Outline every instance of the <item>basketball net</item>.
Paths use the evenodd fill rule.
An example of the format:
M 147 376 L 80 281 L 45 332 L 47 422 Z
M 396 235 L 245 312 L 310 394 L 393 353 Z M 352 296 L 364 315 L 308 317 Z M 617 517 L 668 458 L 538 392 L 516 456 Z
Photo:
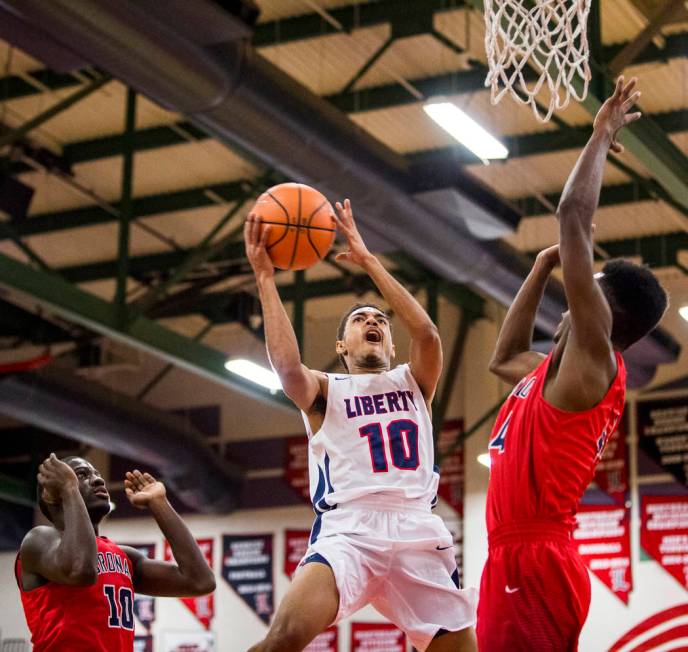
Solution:
M 588 38 L 586 29 L 591 0 L 484 0 L 486 29 L 485 39 L 489 70 L 484 86 L 491 87 L 491 102 L 496 105 L 508 91 L 518 103 L 531 105 L 535 116 L 541 122 L 547 122 L 555 110 L 565 109 L 572 97 L 579 101 L 584 100 L 587 95 L 590 78 Z M 536 99 L 544 87 L 549 93 L 549 103 L 545 108 L 546 98 L 539 107 Z M 578 91 L 575 85 L 579 87 L 582 80 L 582 91 Z

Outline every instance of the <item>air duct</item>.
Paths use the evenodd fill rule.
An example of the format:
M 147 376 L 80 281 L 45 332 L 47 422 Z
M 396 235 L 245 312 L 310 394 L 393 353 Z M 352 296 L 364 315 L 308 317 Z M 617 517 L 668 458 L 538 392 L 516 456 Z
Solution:
M 0 412 L 23 422 L 105 450 L 110 453 L 139 460 L 158 469 L 171 490 L 189 507 L 199 512 L 226 513 L 236 508 L 242 479 L 241 471 L 220 460 L 208 449 L 201 434 L 181 418 L 153 408 L 131 398 L 59 369 L 51 367 L 35 372 L 11 375 L 0 380 Z
M 405 160 L 371 137 L 340 112 L 264 59 L 242 39 L 209 47 L 196 46 L 184 32 L 184 24 L 171 12 L 156 20 L 130 0 L 50 0 L 0 0 L 0 6 L 49 33 L 51 37 L 166 107 L 186 113 L 191 121 L 212 135 L 291 178 L 314 185 L 333 198 L 351 197 L 362 229 L 378 250 L 404 250 L 445 279 L 470 285 L 504 305 L 510 304 L 529 270 L 529 261 L 508 245 L 472 238 L 466 224 L 476 225 L 481 214 L 457 216 L 450 207 L 459 205 L 468 213 L 479 204 L 462 187 L 453 188 L 466 201 L 456 201 L 443 209 L 441 204 L 417 201 L 411 194 L 417 184 Z M 537 327 L 553 334 L 565 304 L 560 284 L 551 283 L 538 315 Z M 654 365 L 676 360 L 679 345 L 656 340 L 649 344 Z M 206 11 L 209 21 L 216 6 L 207 0 L 198 0 L 193 4 L 199 21 Z

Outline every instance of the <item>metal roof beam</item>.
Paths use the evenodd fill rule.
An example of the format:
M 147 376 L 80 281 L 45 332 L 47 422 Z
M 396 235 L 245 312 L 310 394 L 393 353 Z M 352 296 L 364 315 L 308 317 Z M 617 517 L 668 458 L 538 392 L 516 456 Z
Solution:
M 466 7 L 464 0 L 455 0 L 449 3 L 444 0 L 417 0 L 411 4 L 406 0 L 384 0 L 376 2 L 359 3 L 328 10 L 327 13 L 331 20 L 327 20 L 319 13 L 306 14 L 263 23 L 256 26 L 252 40 L 254 47 L 258 48 L 350 31 L 357 29 L 395 22 L 417 21 L 419 12 L 424 10 L 429 14 L 445 11 L 452 11 Z
M 222 201 L 228 203 L 242 199 L 253 188 L 250 180 L 240 180 L 225 183 L 135 198 L 132 203 L 132 219 L 165 213 L 214 205 L 218 205 L 218 198 Z M 76 209 L 36 215 L 13 225 L 18 236 L 29 236 L 59 230 L 76 228 L 115 221 L 118 217 L 96 205 Z M 120 211 L 120 203 L 114 203 L 113 207 Z
M 42 307 L 72 322 L 133 347 L 142 350 L 212 381 L 256 399 L 283 407 L 292 408 L 291 402 L 282 394 L 273 394 L 238 376 L 229 372 L 224 367 L 226 354 L 195 341 L 146 318 L 138 318 L 124 328 L 118 323 L 116 306 L 76 287 L 70 283 L 53 274 L 41 272 L 4 254 L 0 254 L 0 285 L 29 297 Z
M 612 240 L 600 240 L 596 242 L 612 257 L 640 257 L 644 263 L 653 268 L 673 266 L 678 264 L 678 253 L 684 250 L 688 251 L 688 233 L 684 231 L 676 231 L 658 235 Z M 534 256 L 537 252 L 531 251 Z

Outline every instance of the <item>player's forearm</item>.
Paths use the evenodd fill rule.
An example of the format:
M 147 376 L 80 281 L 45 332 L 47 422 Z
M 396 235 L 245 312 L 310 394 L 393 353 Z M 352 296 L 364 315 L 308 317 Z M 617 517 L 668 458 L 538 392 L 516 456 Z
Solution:
M 537 311 L 553 268 L 553 264 L 537 257 L 534 265 L 510 307 L 500 330 L 491 364 L 493 369 L 500 364 L 509 360 L 515 356 L 531 349 L 532 339 Z
M 437 335 L 437 328 L 424 309 L 408 290 L 387 271 L 377 257 L 371 254 L 363 264 L 363 268 L 373 281 L 393 312 L 402 322 L 413 340 L 420 340 L 427 338 L 435 339 Z
M 64 524 L 64 531 L 56 551 L 56 561 L 62 573 L 76 584 L 87 584 L 95 582 L 97 578 L 97 546 L 94 528 L 83 500 L 77 488 L 65 492 L 61 495 Z
M 561 197 L 557 211 L 557 215 L 560 221 L 561 242 L 563 246 L 567 231 L 571 230 L 575 231 L 582 230 L 585 234 L 590 231 L 594 214 L 598 205 L 603 176 L 604 167 L 611 142 L 611 135 L 603 130 L 596 130 L 585 147 L 568 179 Z
M 161 531 L 169 543 L 172 552 L 179 571 L 181 582 L 179 586 L 180 595 L 205 595 L 215 590 L 215 581 L 213 573 L 189 529 L 165 497 L 152 500 L 149 504 L 149 508 Z
M 258 277 L 258 287 L 262 308 L 266 344 L 269 358 L 275 370 L 280 376 L 294 372 L 301 369 L 301 358 L 297 340 L 291 323 L 280 297 L 273 276 Z

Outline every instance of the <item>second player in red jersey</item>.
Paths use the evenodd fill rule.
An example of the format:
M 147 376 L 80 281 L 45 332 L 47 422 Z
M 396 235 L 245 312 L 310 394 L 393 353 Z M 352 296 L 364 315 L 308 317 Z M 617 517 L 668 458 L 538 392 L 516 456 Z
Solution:
M 624 409 L 626 371 L 621 352 L 655 328 L 667 306 L 666 294 L 649 270 L 624 260 L 608 261 L 599 276 L 593 272 L 592 219 L 597 206 L 607 150 L 621 151 L 616 135 L 623 126 L 640 117 L 639 113 L 627 114 L 640 94 L 633 92 L 635 79 L 625 86 L 620 78 L 613 96 L 600 108 L 591 137 L 567 183 L 558 208 L 559 244 L 542 251 L 510 308 L 500 333 L 490 370 L 516 386 L 499 413 L 490 441 L 491 474 L 487 500 L 488 558 L 481 581 L 477 632 L 480 652 L 526 651 L 531 652 L 561 652 L 575 650 L 590 605 L 590 583 L 587 570 L 570 540 L 578 504 L 593 475 L 598 460 Z M 537 310 L 551 272 L 561 262 L 568 309 L 554 337 L 555 346 L 547 357 L 530 349 Z
M 214 577 L 192 535 L 167 500 L 165 486 L 148 474 L 137 471 L 127 473 L 125 483 L 126 495 L 134 506 L 149 510 L 169 542 L 176 562 L 164 562 L 149 559 L 131 547 L 119 546 L 98 534 L 99 524 L 110 511 L 109 495 L 104 481 L 97 470 L 85 459 L 73 456 L 60 461 L 53 454 L 40 465 L 38 477 L 39 506 L 52 525 L 34 527 L 26 536 L 17 557 L 15 573 L 28 626 L 31 632 L 34 652 L 133 652 L 134 636 L 133 591 L 148 595 L 179 596 L 205 595 L 215 589 Z

